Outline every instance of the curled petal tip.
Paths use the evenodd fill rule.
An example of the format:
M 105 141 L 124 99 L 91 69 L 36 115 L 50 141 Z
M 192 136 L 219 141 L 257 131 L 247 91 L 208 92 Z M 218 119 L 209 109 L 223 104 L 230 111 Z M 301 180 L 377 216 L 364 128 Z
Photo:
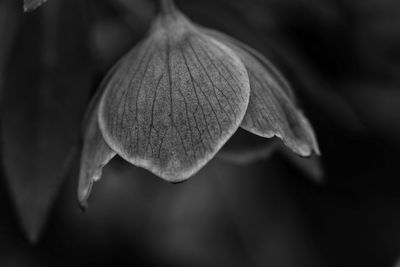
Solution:
M 80 180 L 78 188 L 78 200 L 80 208 L 84 211 L 87 209 L 88 205 L 88 200 L 94 181 L 93 179 L 88 178 L 84 177 L 86 178 L 80 178 Z M 84 181 L 84 184 L 82 184 L 82 181 Z
M 283 157 L 283 158 L 288 161 L 308 178 L 314 182 L 320 184 L 325 184 L 326 180 L 324 169 L 319 157 L 312 155 L 306 158 L 301 157 L 291 152 L 288 148 L 282 147 L 278 150 Z
M 102 174 L 102 169 L 115 155 L 115 154 L 102 139 L 98 139 L 94 142 L 90 142 L 89 144 L 85 144 L 84 147 L 81 162 L 81 168 L 79 180 L 78 191 L 78 200 L 81 207 L 87 207 L 87 201 L 90 195 L 91 190 L 94 183 L 100 179 Z
M 86 212 L 88 208 L 88 204 L 87 199 L 83 200 L 79 200 L 79 206 L 82 212 Z
M 299 135 L 298 133 L 299 139 L 305 140 L 303 141 L 308 146 L 308 150 L 309 150 L 306 156 L 310 157 L 313 154 L 320 156 L 321 154 L 319 146 L 312 126 L 308 119 L 307 119 L 301 111 L 299 111 L 298 115 L 301 122 L 300 125 L 301 129 L 299 129 Z

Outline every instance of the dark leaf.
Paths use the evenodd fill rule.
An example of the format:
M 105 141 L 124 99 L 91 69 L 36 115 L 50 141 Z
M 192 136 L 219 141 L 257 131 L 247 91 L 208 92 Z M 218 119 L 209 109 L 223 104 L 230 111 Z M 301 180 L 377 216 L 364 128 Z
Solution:
M 81 121 L 85 106 L 88 100 L 91 79 L 92 65 L 86 42 L 87 32 L 81 12 L 81 0 L 53 1 L 46 8 L 25 16 L 9 66 L 7 70 L 2 103 L 1 124 L 3 148 L 3 161 L 12 196 L 16 206 L 21 223 L 29 238 L 33 242 L 37 240 L 63 180 L 65 173 L 68 169 L 68 163 L 74 153 L 81 130 Z
M 19 25 L 21 18 L 13 4 L 13 0 L 6 0 L 1 2 L 0 3 L 0 94 L 2 89 L 4 78 L 4 73 L 5 69 L 13 44 L 15 41 L 15 36 L 18 30 Z

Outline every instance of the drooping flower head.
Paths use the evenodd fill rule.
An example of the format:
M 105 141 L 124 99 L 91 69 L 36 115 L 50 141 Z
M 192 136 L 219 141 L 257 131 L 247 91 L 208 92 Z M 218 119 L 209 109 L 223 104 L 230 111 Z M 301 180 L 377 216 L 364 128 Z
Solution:
M 116 64 L 104 80 L 88 111 L 81 165 L 80 181 L 78 192 L 80 202 L 84 204 L 89 194 L 92 182 L 100 178 L 102 167 L 117 154 L 134 165 L 145 168 L 169 182 L 179 182 L 189 178 L 205 165 L 240 127 L 257 135 L 268 138 L 276 136 L 282 140 L 285 145 L 301 156 L 308 156 L 313 152 L 319 152 L 312 128 L 302 113 L 296 106 L 294 97 L 289 86 L 270 62 L 257 52 L 236 40 L 219 32 L 195 25 L 175 7 L 171 0 L 161 0 L 162 9 L 154 21 L 145 39 L 137 45 Z

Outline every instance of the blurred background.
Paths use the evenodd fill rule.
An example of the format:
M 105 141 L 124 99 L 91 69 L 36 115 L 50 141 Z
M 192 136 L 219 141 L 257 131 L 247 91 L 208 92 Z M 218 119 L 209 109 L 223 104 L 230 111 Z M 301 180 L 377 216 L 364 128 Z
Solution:
M 400 255 L 400 0 L 176 0 L 176 5 L 195 22 L 225 32 L 260 51 L 279 68 L 291 84 L 302 108 L 314 127 L 322 153 L 321 159 L 300 159 L 280 149 L 273 153 L 270 149 L 272 142 L 239 132 L 224 150 L 241 150 L 239 154 L 222 152 L 194 177 L 185 183 L 174 185 L 165 182 L 146 171 L 132 166 L 117 158 L 104 169 L 104 177 L 94 187 L 87 212 L 80 212 L 76 198 L 81 126 L 84 111 L 105 73 L 117 60 L 143 37 L 156 13 L 155 0 L 50 0 L 36 11 L 23 14 L 21 1 L 0 0 L 0 97 L 1 103 L 0 266 L 268 266 L 275 267 L 364 266 L 394 267 Z

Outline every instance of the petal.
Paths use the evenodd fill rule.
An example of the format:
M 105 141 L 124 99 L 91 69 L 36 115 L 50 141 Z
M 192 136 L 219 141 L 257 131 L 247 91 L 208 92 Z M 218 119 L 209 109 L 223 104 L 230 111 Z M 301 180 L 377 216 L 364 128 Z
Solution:
M 291 88 L 281 75 L 272 65 L 269 61 L 256 51 L 234 39 L 216 31 L 203 29 L 204 32 L 222 42 L 234 50 L 245 65 L 247 69 L 250 81 L 251 91 L 249 106 L 241 127 L 257 135 L 269 138 L 275 136 L 279 137 L 284 143 L 296 153 L 302 156 L 310 156 L 313 150 L 317 154 L 319 154 L 319 150 L 313 130 L 310 124 L 301 111 L 297 108 Z
M 295 101 L 295 96 L 293 91 L 290 85 L 276 67 L 267 59 L 260 53 L 254 49 L 235 39 L 225 34 L 218 31 L 209 29 L 201 26 L 202 31 L 208 35 L 222 42 L 229 47 L 236 53 L 242 61 L 244 63 L 242 57 L 245 59 L 249 57 L 251 58 L 251 61 L 257 60 L 266 70 L 269 73 L 268 76 L 278 86 L 279 86 L 292 101 Z M 245 64 L 246 68 L 251 67 L 252 63 L 250 63 L 249 66 Z M 243 55 L 247 53 L 249 55 Z
M 87 202 L 93 183 L 101 178 L 102 169 L 116 154 L 107 144 L 104 140 L 98 126 L 97 116 L 98 112 L 98 105 L 95 105 L 92 109 L 90 119 L 89 119 L 84 138 L 84 142 L 81 160 L 78 189 L 78 199 L 82 208 L 87 208 Z
M 94 182 L 98 181 L 101 177 L 102 173 L 102 169 L 116 154 L 105 142 L 98 125 L 98 105 L 106 85 L 121 63 L 119 61 L 108 73 L 103 80 L 91 102 L 85 115 L 84 122 L 84 134 L 83 147 L 81 156 L 81 160 L 77 195 L 80 206 L 85 210 L 87 207 L 87 202 Z
M 107 87 L 100 104 L 99 121 L 100 128 L 108 145 L 122 157 L 133 164 L 147 169 L 168 181 L 177 182 L 187 179 L 196 172 L 209 161 L 238 128 L 246 112 L 250 90 L 248 76 L 244 66 L 236 55 L 225 45 L 196 31 L 188 22 L 181 19 L 176 22 L 166 21 L 156 24 L 148 39 L 137 49 L 128 54 Z

